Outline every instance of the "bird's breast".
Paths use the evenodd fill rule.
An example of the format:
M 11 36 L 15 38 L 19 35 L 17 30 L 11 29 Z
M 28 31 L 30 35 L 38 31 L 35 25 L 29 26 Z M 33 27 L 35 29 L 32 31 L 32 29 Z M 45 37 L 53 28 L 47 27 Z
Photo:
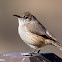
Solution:
M 32 44 L 34 39 L 33 36 L 33 34 L 27 30 L 26 26 L 19 26 L 18 31 L 21 38 L 25 43 L 31 43 Z
M 28 30 L 26 26 L 19 26 L 18 28 L 18 32 L 21 38 L 25 43 L 29 45 L 29 44 L 39 46 L 42 44 L 43 46 L 44 42 L 43 43 L 44 39 L 42 37 L 32 33 L 29 31 Z

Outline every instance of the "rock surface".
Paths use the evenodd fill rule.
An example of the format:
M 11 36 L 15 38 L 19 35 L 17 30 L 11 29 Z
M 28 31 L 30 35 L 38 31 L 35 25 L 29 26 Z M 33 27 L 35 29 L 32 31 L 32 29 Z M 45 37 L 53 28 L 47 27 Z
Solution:
M 50 53 L 40 53 L 38 54 L 36 53 L 31 56 L 30 57 L 29 53 L 25 53 L 17 52 L 14 52 L 10 53 L 0 54 L 0 62 L 62 62 L 62 59 L 55 55 L 56 54 Z M 26 56 L 25 57 L 25 55 L 26 55 Z

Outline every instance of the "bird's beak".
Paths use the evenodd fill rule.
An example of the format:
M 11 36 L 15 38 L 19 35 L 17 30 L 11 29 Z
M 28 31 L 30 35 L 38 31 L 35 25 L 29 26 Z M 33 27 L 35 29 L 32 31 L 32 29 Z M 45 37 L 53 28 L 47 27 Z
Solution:
M 19 18 L 23 18 L 21 16 L 17 15 L 12 15 L 17 17 Z

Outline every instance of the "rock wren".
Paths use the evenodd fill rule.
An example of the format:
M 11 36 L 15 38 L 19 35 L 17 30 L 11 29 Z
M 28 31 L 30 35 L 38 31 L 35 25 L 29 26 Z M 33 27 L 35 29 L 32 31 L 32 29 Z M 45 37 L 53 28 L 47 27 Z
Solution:
M 21 16 L 17 15 L 13 15 L 17 17 L 18 17 L 18 21 L 19 25 L 18 28 L 18 32 L 22 40 L 28 45 L 32 48 L 36 49 L 35 50 L 34 53 L 37 49 L 38 50 L 38 54 L 41 48 L 47 45 L 53 45 L 57 47 L 61 50 L 62 50 L 62 47 L 58 44 L 60 43 L 56 40 L 57 39 L 53 37 L 55 36 L 52 36 L 46 28 L 37 20 L 35 16 L 33 16 L 30 12 L 26 12 L 20 15 Z

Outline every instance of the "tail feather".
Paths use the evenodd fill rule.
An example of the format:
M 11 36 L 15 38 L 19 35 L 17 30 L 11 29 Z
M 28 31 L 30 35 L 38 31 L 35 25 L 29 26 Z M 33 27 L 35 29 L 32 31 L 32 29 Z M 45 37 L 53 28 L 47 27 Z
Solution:
M 51 44 L 57 47 L 62 51 L 62 45 L 61 47 L 59 43 L 54 43 L 56 42 L 53 43 Z
M 62 47 L 60 45 L 60 49 L 62 52 Z
M 47 39 L 46 42 L 48 44 L 55 45 L 53 46 L 58 47 L 62 52 L 62 46 L 60 46 L 60 43 L 56 41 L 57 42 L 55 42 L 51 40 Z
M 57 46 L 62 52 L 62 47 L 58 45 Z

